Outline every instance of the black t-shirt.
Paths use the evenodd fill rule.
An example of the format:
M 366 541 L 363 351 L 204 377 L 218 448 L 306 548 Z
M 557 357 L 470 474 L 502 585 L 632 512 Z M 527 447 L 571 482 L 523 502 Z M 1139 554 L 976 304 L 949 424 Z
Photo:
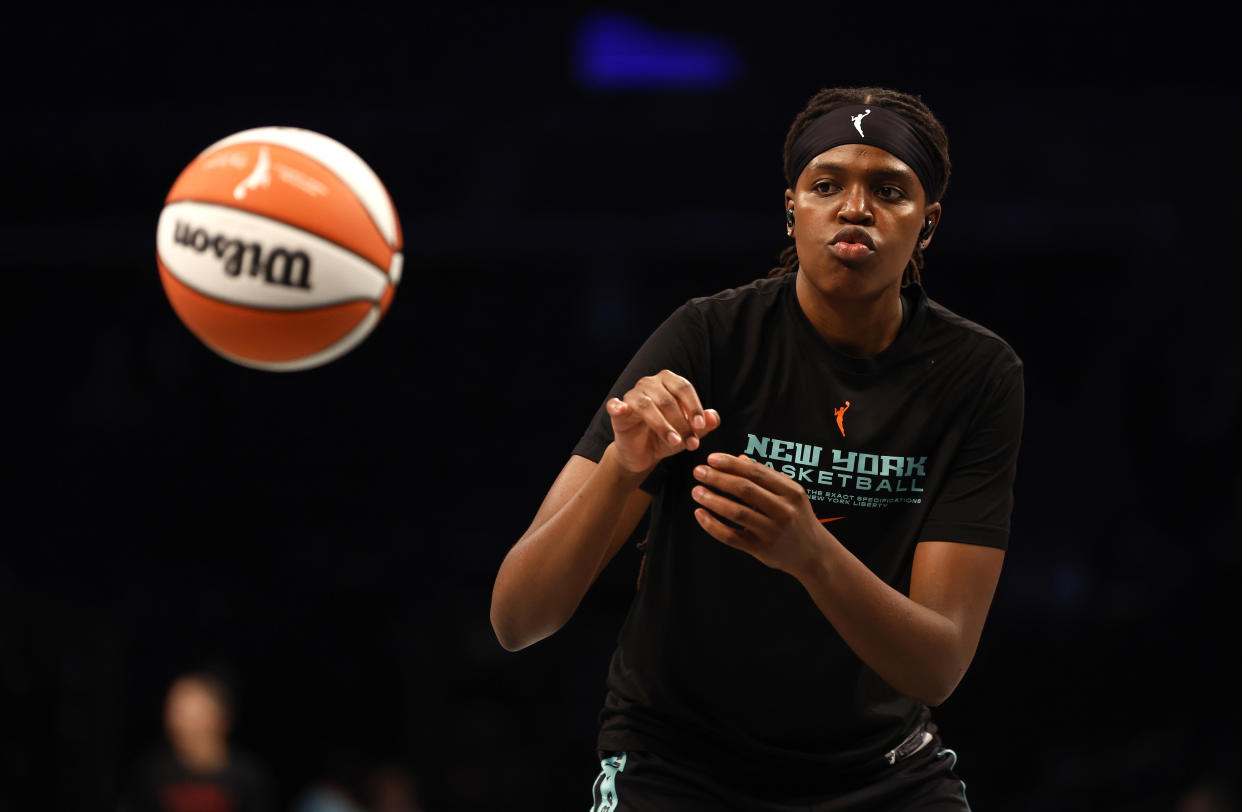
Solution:
M 718 410 L 723 422 L 696 450 L 665 458 L 642 486 L 653 495 L 644 575 L 620 634 L 610 669 L 598 743 L 601 750 L 651 750 L 741 785 L 821 792 L 879 769 L 883 755 L 929 715 L 925 705 L 892 689 L 848 648 L 796 579 L 710 537 L 693 518 L 692 469 L 714 451 L 749 455 L 804 484 L 816 513 L 843 544 L 885 582 L 907 595 L 914 549 L 924 539 L 1006 548 L 1023 412 L 1022 363 L 1002 338 L 930 301 L 918 285 L 902 290 L 909 319 L 891 346 L 863 360 L 839 352 L 822 339 L 797 303 L 794 273 L 689 301 L 673 313 L 643 345 L 608 394 L 621 397 L 641 377 L 668 368 L 692 382 L 704 407 Z M 602 406 L 573 453 L 598 461 L 612 438 L 610 420 Z
M 233 752 L 226 767 L 218 772 L 202 773 L 192 771 L 183 766 L 168 749 L 162 748 L 149 753 L 140 761 L 126 796 L 120 805 L 121 812 L 276 812 L 278 803 L 275 784 L 266 768 L 254 756 L 238 751 Z

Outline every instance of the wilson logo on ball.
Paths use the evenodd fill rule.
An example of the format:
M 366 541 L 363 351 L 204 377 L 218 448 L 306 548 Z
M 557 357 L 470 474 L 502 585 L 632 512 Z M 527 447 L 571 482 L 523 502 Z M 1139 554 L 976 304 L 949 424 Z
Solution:
M 220 234 L 212 236 L 206 230 L 177 219 L 173 237 L 175 242 L 201 253 L 211 250 L 217 258 L 223 260 L 223 272 L 236 278 L 245 272 L 250 277 L 262 276 L 264 282 L 271 283 L 310 290 L 311 258 L 303 251 L 291 251 L 282 247 L 273 248 L 265 256 L 261 244 L 253 242 L 249 243 Z
M 236 133 L 209 146 L 183 170 L 170 189 L 156 229 L 157 264 L 162 285 L 177 316 L 199 340 L 226 359 L 258 369 L 284 371 L 314 368 L 350 352 L 369 335 L 390 307 L 402 270 L 402 233 L 395 208 L 380 178 L 359 156 L 339 142 L 313 131 L 290 127 L 265 127 Z

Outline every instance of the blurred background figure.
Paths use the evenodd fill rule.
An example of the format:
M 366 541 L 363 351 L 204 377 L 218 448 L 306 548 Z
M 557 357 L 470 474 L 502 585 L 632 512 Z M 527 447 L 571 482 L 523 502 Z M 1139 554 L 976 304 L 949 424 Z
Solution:
M 293 802 L 293 812 L 368 812 L 363 802 L 363 779 L 367 768 L 364 759 L 351 748 L 338 745 L 326 746 L 321 745 L 321 751 L 316 758 L 314 777 Z
M 366 789 L 369 806 L 368 812 L 424 812 L 418 801 L 418 787 L 416 779 L 408 769 L 396 764 L 379 764 L 367 774 Z
M 275 812 L 278 806 L 275 786 L 265 766 L 253 755 L 233 748 L 229 741 L 234 709 L 230 685 L 222 676 L 205 672 L 183 674 L 172 682 L 165 699 L 164 720 L 167 742 L 143 758 L 136 769 L 131 786 L 121 805 L 122 812 Z
M 326 781 L 319 781 L 306 789 L 299 797 L 293 806 L 294 812 L 369 812 L 361 806 L 355 793 L 344 786 Z
M 297 796 L 292 807 L 292 812 L 424 812 L 419 800 L 419 788 L 415 775 L 409 768 L 389 760 L 371 758 L 351 747 L 337 745 L 320 753 L 316 761 L 315 776 Z
M 1224 773 L 1212 773 L 1199 778 L 1179 799 L 1174 812 L 1239 812 L 1239 807 L 1236 777 L 1231 777 Z

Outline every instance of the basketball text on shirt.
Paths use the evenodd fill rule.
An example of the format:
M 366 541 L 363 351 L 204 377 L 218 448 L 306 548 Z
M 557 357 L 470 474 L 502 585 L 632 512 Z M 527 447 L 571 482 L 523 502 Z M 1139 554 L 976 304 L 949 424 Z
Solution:
M 831 449 L 831 460 L 824 453 L 824 449 L 818 445 L 749 434 L 745 454 L 805 485 L 833 486 L 857 492 L 890 493 L 922 493 L 928 457 L 899 456 Z M 813 491 L 812 498 L 817 494 L 823 499 L 823 491 Z

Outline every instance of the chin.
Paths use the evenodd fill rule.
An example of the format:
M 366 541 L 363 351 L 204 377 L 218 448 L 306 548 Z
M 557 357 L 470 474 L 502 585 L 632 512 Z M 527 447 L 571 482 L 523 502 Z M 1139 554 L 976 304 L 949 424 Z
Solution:
M 869 300 L 881 297 L 890 287 L 900 287 L 901 275 L 893 279 L 879 274 L 875 268 L 870 268 L 865 264 L 857 266 L 848 266 L 838 263 L 833 263 L 826 266 L 810 269 L 802 269 L 807 279 L 817 291 L 828 297 L 846 299 Z

